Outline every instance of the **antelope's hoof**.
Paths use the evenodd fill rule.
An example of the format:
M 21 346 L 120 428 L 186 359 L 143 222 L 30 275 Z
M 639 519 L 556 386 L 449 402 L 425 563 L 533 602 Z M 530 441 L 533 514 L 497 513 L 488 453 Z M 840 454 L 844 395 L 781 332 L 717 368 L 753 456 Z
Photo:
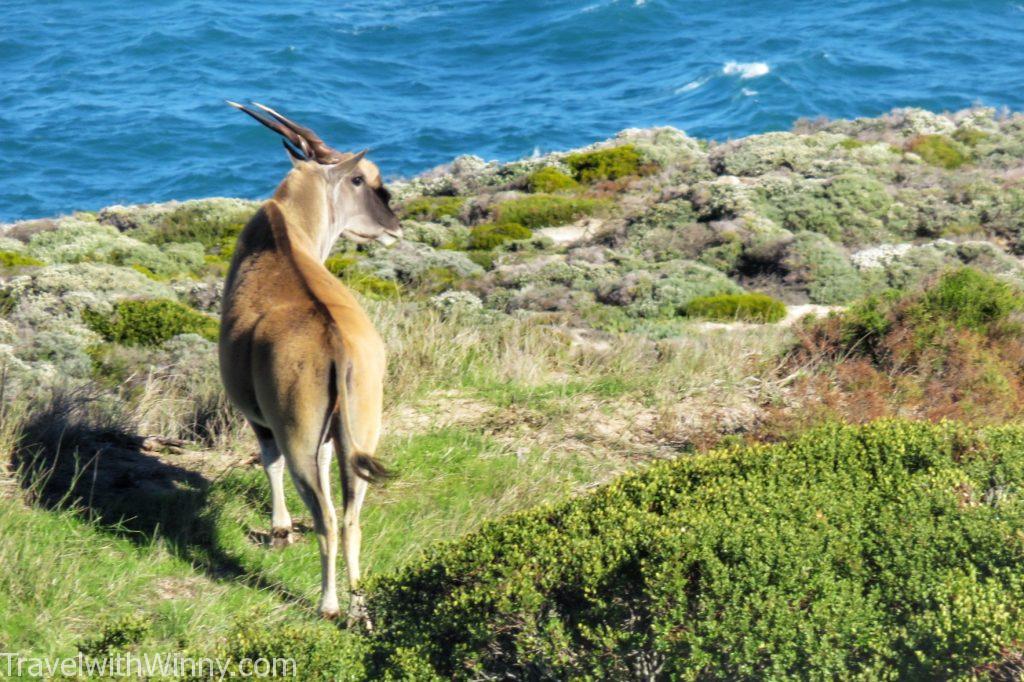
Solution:
M 350 595 L 350 601 L 347 620 L 347 626 L 350 630 L 361 626 L 368 632 L 373 632 L 373 625 L 368 613 L 365 603 L 365 597 L 361 594 L 354 593 Z
M 270 545 L 271 549 L 281 549 L 293 543 L 297 540 L 297 534 L 292 531 L 292 528 L 273 528 L 271 532 Z
M 324 619 L 330 621 L 334 621 L 340 619 L 340 611 L 337 609 L 320 609 L 320 616 Z

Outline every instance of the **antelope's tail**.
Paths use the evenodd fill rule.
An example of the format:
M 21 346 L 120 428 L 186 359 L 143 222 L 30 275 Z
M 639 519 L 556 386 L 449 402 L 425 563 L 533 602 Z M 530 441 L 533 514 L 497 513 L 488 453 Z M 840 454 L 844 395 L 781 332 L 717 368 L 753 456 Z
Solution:
M 375 457 L 357 445 L 353 437 L 347 382 L 340 364 L 335 362 L 330 382 L 332 409 L 330 417 L 329 431 L 335 450 L 343 461 L 349 463 L 356 475 L 370 483 L 379 483 L 394 477 L 394 474 Z

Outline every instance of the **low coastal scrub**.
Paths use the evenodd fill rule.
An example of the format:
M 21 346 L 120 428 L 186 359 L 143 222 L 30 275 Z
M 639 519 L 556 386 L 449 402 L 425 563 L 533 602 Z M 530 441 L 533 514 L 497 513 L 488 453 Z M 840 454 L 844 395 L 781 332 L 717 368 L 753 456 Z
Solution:
M 786 316 L 786 307 L 782 302 L 764 294 L 752 293 L 728 294 L 696 298 L 686 305 L 685 312 L 686 316 L 721 321 L 743 321 L 763 323 L 776 323 Z
M 399 297 L 401 293 L 401 285 L 396 281 L 376 276 L 359 267 L 359 260 L 351 255 L 335 255 L 329 257 L 324 264 L 329 271 L 343 281 L 345 285 L 361 294 L 378 299 L 391 299 Z
M 801 332 L 792 365 L 815 368 L 798 382 L 796 390 L 808 404 L 803 416 L 819 420 L 824 413 L 852 421 L 863 421 L 887 415 L 912 415 L 930 419 L 955 418 L 982 423 L 999 423 L 1024 414 L 1024 337 L 1016 314 L 1022 307 L 1021 289 L 1008 282 L 969 268 L 950 271 L 923 288 L 904 293 L 893 291 L 866 299 L 842 313 L 809 323 Z
M 488 223 L 471 228 L 467 242 L 467 248 L 471 250 L 481 250 L 485 251 L 493 249 L 510 241 L 530 238 L 532 231 L 520 224 L 512 222 L 507 222 L 498 224 Z
M 39 266 L 45 263 L 35 258 L 17 252 L 7 251 L 0 251 L 0 268 L 14 268 L 32 266 Z
M 40 232 L 32 236 L 26 248 L 28 254 L 48 263 L 102 263 L 130 267 L 153 279 L 167 279 L 177 275 L 190 275 L 202 269 L 204 263 L 203 250 L 200 244 L 194 241 L 183 243 L 168 241 L 157 245 L 136 239 L 120 232 L 113 226 L 85 220 L 66 220 L 54 229 Z
M 953 140 L 943 135 L 921 135 L 908 143 L 908 150 L 918 155 L 927 163 L 944 168 L 948 170 L 953 170 L 960 167 L 967 161 L 967 157 L 958 144 Z
M 442 218 L 457 218 L 465 202 L 465 198 L 454 196 L 426 196 L 417 198 L 405 204 L 402 208 L 403 216 L 418 219 L 435 221 Z
M 536 193 L 552 193 L 562 191 L 573 190 L 579 187 L 579 183 L 570 176 L 553 167 L 546 167 L 532 173 L 527 180 L 527 186 L 530 191 Z
M 502 202 L 493 209 L 496 223 L 515 223 L 531 229 L 549 226 L 563 225 L 582 217 L 594 214 L 609 206 L 608 202 L 589 198 L 542 194 L 538 194 Z
M 116 303 L 110 312 L 87 309 L 81 314 L 87 326 L 107 341 L 132 346 L 156 346 L 178 335 L 192 333 L 197 334 L 209 340 L 216 340 L 219 332 L 219 323 L 216 319 L 196 311 L 176 301 L 155 299 L 157 300 L 126 300 Z
M 173 243 L 199 243 L 214 262 L 223 263 L 229 262 L 238 235 L 256 211 L 254 203 L 235 200 L 198 200 L 182 203 L 167 211 L 155 211 L 130 214 L 125 211 L 115 211 L 101 212 L 99 218 L 126 230 L 136 238 L 157 245 Z
M 576 180 L 580 182 L 589 184 L 605 180 L 614 180 L 639 174 L 641 170 L 642 158 L 634 145 L 628 144 L 609 148 L 570 154 L 565 157 L 565 164 L 571 169 Z
M 966 677 L 1009 656 L 1024 636 L 1024 578 L 1018 570 L 1024 555 L 1017 533 L 1024 521 L 1024 432 L 1017 427 L 972 431 L 953 424 L 882 422 L 865 427 L 826 427 L 781 445 L 723 450 L 658 465 L 573 501 L 510 517 L 454 543 L 438 546 L 397 574 L 374 579 L 369 600 L 378 630 L 371 639 L 367 669 L 373 677 L 565 679 L 571 678 L 762 679 L 767 678 L 927 679 Z

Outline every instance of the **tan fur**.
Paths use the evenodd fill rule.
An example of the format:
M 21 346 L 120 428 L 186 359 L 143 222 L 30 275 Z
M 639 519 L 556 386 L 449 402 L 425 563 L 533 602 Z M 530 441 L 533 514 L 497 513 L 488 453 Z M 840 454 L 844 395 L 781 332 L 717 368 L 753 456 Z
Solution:
M 350 590 L 358 590 L 359 510 L 375 461 L 372 456 L 380 438 L 383 382 L 386 364 L 384 343 L 353 294 L 320 263 L 332 218 L 331 187 L 322 168 L 312 161 L 298 163 L 240 234 L 224 292 L 220 342 L 221 374 L 229 397 L 256 429 L 272 489 L 274 534 L 287 536 L 290 525 L 281 487 L 282 457 L 303 499 L 312 512 L 321 550 L 323 591 L 320 610 L 327 617 L 337 616 L 334 576 L 337 524 L 330 489 L 329 466 L 333 448 L 339 460 L 344 502 L 343 532 Z M 380 174 L 375 165 L 361 159 L 357 169 L 371 187 L 380 187 Z

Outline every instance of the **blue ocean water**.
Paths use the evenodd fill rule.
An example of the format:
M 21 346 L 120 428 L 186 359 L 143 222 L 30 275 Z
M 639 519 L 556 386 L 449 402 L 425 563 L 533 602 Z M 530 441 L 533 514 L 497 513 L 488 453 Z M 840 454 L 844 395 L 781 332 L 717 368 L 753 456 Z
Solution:
M 589 143 L 626 127 L 671 124 L 695 135 L 721 139 L 789 127 L 797 117 L 875 115 L 900 105 L 952 111 L 975 103 L 1024 110 L 1024 1 L 885 0 L 751 1 L 585 0 L 581 2 L 531 0 L 321 1 L 157 0 L 143 4 L 118 0 L 1 0 L 0 9 L 0 221 L 95 208 L 118 202 L 142 202 L 216 195 L 266 197 L 288 165 L 275 136 L 223 104 L 223 99 L 262 101 L 315 128 L 338 149 L 369 148 L 387 176 L 410 175 L 467 152 L 502 160 Z

